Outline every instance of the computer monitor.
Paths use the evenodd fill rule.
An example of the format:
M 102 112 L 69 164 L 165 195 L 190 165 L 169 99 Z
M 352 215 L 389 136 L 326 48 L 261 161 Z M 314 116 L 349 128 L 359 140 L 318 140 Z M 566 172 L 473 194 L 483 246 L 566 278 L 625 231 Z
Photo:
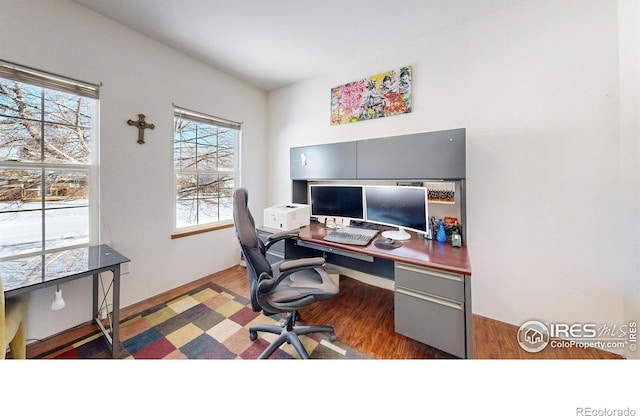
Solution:
M 311 216 L 327 216 L 331 221 L 335 218 L 346 218 L 360 220 L 364 220 L 363 197 L 363 190 L 362 186 L 352 185 L 319 185 L 310 185 L 310 194 Z
M 389 226 L 398 227 L 398 230 L 383 231 L 383 237 L 390 238 L 394 240 L 406 240 L 412 237 L 406 230 L 422 233 L 427 233 L 428 227 L 428 208 L 426 188 L 410 186 L 364 186 L 365 202 L 365 221 Z

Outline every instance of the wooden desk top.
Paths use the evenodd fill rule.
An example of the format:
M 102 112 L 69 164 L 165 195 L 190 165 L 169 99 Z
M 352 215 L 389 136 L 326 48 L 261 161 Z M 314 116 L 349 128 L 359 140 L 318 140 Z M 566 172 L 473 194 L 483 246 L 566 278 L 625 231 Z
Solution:
M 327 241 L 322 238 L 332 231 L 318 224 L 313 224 L 300 228 L 298 238 L 305 241 L 331 247 L 395 261 L 399 261 L 418 266 L 423 266 L 471 276 L 471 268 L 466 245 L 458 248 L 454 247 L 449 243 L 440 243 L 434 240 L 428 240 L 421 237 L 417 237 L 415 233 L 411 232 L 412 238 L 408 240 L 402 241 L 402 247 L 391 249 L 385 249 L 376 247 L 373 242 L 376 238 L 382 238 L 379 233 L 367 246 L 348 245 Z

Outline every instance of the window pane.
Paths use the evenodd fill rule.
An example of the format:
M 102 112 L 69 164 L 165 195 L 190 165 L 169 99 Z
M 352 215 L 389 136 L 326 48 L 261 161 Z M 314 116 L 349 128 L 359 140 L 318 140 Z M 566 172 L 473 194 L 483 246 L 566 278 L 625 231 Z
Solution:
M 173 121 L 175 121 L 176 130 L 174 136 L 174 167 L 177 169 L 194 169 L 196 166 L 196 136 L 195 123 L 177 118 Z
M 26 203 L 35 202 L 39 202 L 41 190 L 41 169 L 22 169 L 18 170 L 12 169 L 0 169 L 0 212 L 11 212 L 27 210 L 33 208 Z
M 176 177 L 177 189 L 176 212 L 176 223 L 177 227 L 200 225 L 232 219 L 232 198 L 234 187 L 234 179 L 232 175 L 226 175 L 222 176 L 213 174 L 187 175 L 178 174 Z
M 218 175 L 200 174 L 202 175 L 198 175 L 198 199 L 217 198 L 218 196 Z
M 230 220 L 233 216 L 232 208 L 233 204 L 233 193 L 235 186 L 235 181 L 233 176 L 229 175 L 221 176 L 220 182 L 219 201 L 219 221 Z
M 0 79 L 0 116 L 6 116 L 40 121 L 42 110 L 42 88 L 23 84 L 3 79 Z
M 41 204 L 31 203 L 26 203 L 24 209 L 33 209 L 17 212 L 0 212 L 0 256 L 7 256 L 33 252 L 38 251 L 42 249 L 42 210 L 36 208 Z
M 197 130 L 197 150 L 198 162 L 197 167 L 199 171 L 207 170 L 211 171 L 215 171 L 217 168 L 217 127 L 200 124 Z
M 97 134 L 91 129 L 95 124 L 97 99 L 83 97 L 0 78 L 0 164 L 4 165 L 0 170 L 0 257 L 91 242 L 89 235 L 93 222 L 89 217 L 89 176 L 92 159 L 91 151 Z M 61 164 L 75 165 L 65 169 L 57 168 Z M 20 162 L 20 168 L 15 168 L 16 162 Z
M 178 228 L 192 226 L 197 224 L 197 199 L 191 200 L 181 200 L 177 202 L 176 207 L 176 224 Z
M 232 197 L 235 186 L 234 176 L 230 175 L 225 175 L 220 177 L 220 197 Z
M 198 202 L 198 214 L 199 224 L 212 223 L 218 221 L 218 205 L 217 200 L 213 199 L 199 199 Z
M 220 127 L 214 123 L 185 119 L 177 115 L 174 119 L 174 167 L 176 171 L 176 228 L 188 226 L 201 225 L 214 223 L 232 218 L 232 197 L 235 184 L 235 158 L 237 131 L 226 127 Z
M 218 142 L 219 149 L 218 150 L 218 170 L 227 171 L 234 171 L 234 158 L 236 135 L 236 131 L 228 129 L 229 130 L 220 130 Z
M 199 221 L 200 224 L 225 220 L 232 218 L 232 211 L 233 177 L 229 176 L 209 175 L 199 175 L 199 187 L 198 198 L 202 201 L 199 207 L 200 214 Z
M 69 206 L 88 206 L 88 173 L 84 171 L 56 170 L 46 170 L 46 209 L 52 209 L 54 202 L 63 202 Z
M 186 170 L 195 169 L 197 162 L 196 146 L 195 143 L 189 142 L 180 142 L 177 149 L 178 156 L 175 159 L 175 164 L 177 169 Z
M 91 128 L 92 118 L 92 99 L 47 89 L 44 92 L 44 113 L 45 121 L 68 126 L 74 126 L 87 128 Z
M 176 223 L 178 227 L 183 227 L 197 224 L 197 175 L 180 175 L 180 174 L 176 176 Z
M 40 148 L 42 124 L 36 121 L 26 120 L 22 120 L 14 118 L 0 117 L 0 161 L 5 161 L 10 160 L 14 161 L 37 162 L 41 160 L 41 152 Z
M 219 221 L 230 220 L 233 218 L 233 214 L 232 207 L 233 201 L 231 197 L 227 198 L 220 198 L 219 203 Z
M 49 207 L 45 212 L 45 250 L 85 243 L 89 242 L 89 207 L 65 207 L 63 202 L 46 203 Z
M 88 242 L 89 232 L 88 174 L 84 172 L 57 170 L 47 170 L 45 188 L 45 249 L 50 249 Z
M 191 175 L 177 174 L 176 177 L 176 192 L 177 200 L 182 200 L 197 199 L 197 175 Z
M 90 130 L 77 127 L 68 127 L 60 125 L 45 123 L 45 162 L 67 163 L 80 164 L 89 164 L 91 159 L 90 150 L 90 138 L 91 140 Z

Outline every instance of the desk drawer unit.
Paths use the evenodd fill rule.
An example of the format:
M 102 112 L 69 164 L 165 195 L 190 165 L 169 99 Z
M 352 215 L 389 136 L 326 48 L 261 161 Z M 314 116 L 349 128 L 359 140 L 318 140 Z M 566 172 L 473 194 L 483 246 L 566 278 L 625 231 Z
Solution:
M 465 317 L 465 275 L 456 274 L 397 262 L 395 266 L 395 331 L 399 333 L 456 356 L 463 358 L 467 357 L 467 337 Z

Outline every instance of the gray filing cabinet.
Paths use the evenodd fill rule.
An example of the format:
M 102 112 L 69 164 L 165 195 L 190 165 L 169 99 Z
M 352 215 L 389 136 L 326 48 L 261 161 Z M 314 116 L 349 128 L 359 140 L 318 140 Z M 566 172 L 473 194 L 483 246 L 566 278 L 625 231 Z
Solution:
M 416 340 L 462 358 L 471 358 L 471 330 L 469 288 L 469 276 L 397 262 L 395 262 L 395 331 Z

